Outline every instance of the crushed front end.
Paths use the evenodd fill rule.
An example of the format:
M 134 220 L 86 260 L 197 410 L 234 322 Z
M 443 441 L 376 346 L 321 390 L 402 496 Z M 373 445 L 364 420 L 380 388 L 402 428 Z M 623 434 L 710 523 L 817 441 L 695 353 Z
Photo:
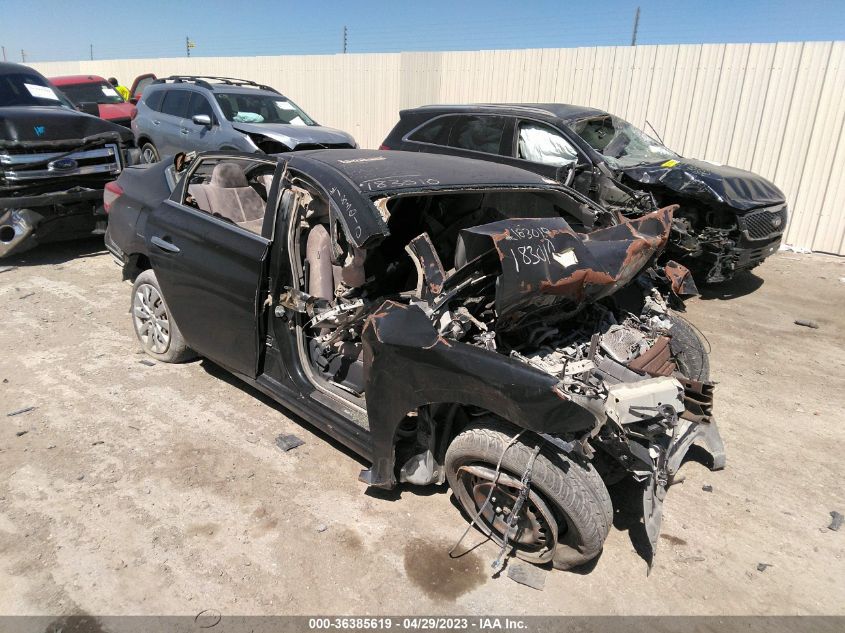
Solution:
M 41 243 L 79 238 L 105 232 L 106 217 L 102 207 L 103 188 L 107 182 L 114 180 L 124 167 L 138 161 L 130 132 L 99 132 L 83 138 L 60 140 L 0 140 L 0 257 L 27 250 Z

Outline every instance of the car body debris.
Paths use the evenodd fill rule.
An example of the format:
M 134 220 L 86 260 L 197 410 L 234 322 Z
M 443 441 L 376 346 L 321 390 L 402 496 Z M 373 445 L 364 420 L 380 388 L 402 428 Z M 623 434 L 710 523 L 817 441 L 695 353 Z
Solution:
M 845 519 L 842 514 L 836 511 L 832 511 L 829 513 L 831 517 L 831 522 L 828 527 L 828 529 L 834 531 L 838 531 L 843 524 L 843 519 Z
M 290 434 L 282 434 L 277 437 L 275 441 L 276 445 L 282 450 L 286 452 L 304 444 L 305 442 L 297 436 Z
M 818 329 L 819 327 L 818 323 L 814 321 L 810 320 L 798 319 L 793 322 L 797 325 L 814 329 Z
M 767 568 L 775 566 L 773 564 L 765 563 L 758 563 L 757 567 L 756 567 L 759 572 L 765 572 Z
M 713 486 L 708 484 L 702 486 L 702 490 L 705 492 L 709 492 L 709 493 L 713 492 Z
M 547 572 L 536 566 L 517 563 L 508 564 L 507 577 L 516 582 L 540 591 L 544 590 L 544 586 Z
M 7 417 L 12 417 L 30 412 L 37 408 L 34 406 L 29 406 L 7 413 Z
M 28 430 L 20 430 L 22 431 L 17 431 L 16 434 L 17 437 L 20 437 L 28 433 Z

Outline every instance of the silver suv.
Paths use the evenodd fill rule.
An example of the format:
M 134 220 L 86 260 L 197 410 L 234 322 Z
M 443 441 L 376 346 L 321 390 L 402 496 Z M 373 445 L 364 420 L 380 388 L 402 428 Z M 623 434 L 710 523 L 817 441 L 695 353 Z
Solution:
M 137 107 L 137 114 L 130 125 L 145 162 L 157 162 L 162 155 L 174 154 L 181 151 L 232 150 L 272 154 L 296 150 L 324 148 L 358 148 L 354 138 L 345 132 L 319 125 L 300 108 L 273 88 L 250 81 L 228 78 L 204 76 L 173 76 L 156 80 L 145 89 Z

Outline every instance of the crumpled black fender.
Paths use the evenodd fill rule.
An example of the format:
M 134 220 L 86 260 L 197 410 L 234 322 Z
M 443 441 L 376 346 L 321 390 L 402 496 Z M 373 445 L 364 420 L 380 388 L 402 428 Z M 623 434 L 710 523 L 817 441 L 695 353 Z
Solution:
M 441 337 L 421 308 L 387 301 L 369 318 L 363 332 L 364 364 L 367 369 L 366 384 L 366 401 L 373 446 L 373 466 L 362 474 L 362 480 L 373 487 L 392 488 L 395 484 L 393 451 L 397 428 L 409 412 L 432 403 L 455 403 L 477 406 L 493 412 L 516 425 L 539 433 L 558 434 L 583 432 L 597 424 L 594 415 L 573 401 L 559 389 L 555 378 L 526 364 L 493 351 Z

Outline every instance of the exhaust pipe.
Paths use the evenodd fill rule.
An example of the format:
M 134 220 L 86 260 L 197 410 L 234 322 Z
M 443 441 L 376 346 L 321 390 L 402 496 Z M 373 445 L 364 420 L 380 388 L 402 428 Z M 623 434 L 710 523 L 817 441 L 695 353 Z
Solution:
M 43 218 L 41 215 L 29 209 L 9 209 L 0 211 L 0 259 L 13 253 L 28 250 L 36 245 L 33 236 L 35 229 Z

